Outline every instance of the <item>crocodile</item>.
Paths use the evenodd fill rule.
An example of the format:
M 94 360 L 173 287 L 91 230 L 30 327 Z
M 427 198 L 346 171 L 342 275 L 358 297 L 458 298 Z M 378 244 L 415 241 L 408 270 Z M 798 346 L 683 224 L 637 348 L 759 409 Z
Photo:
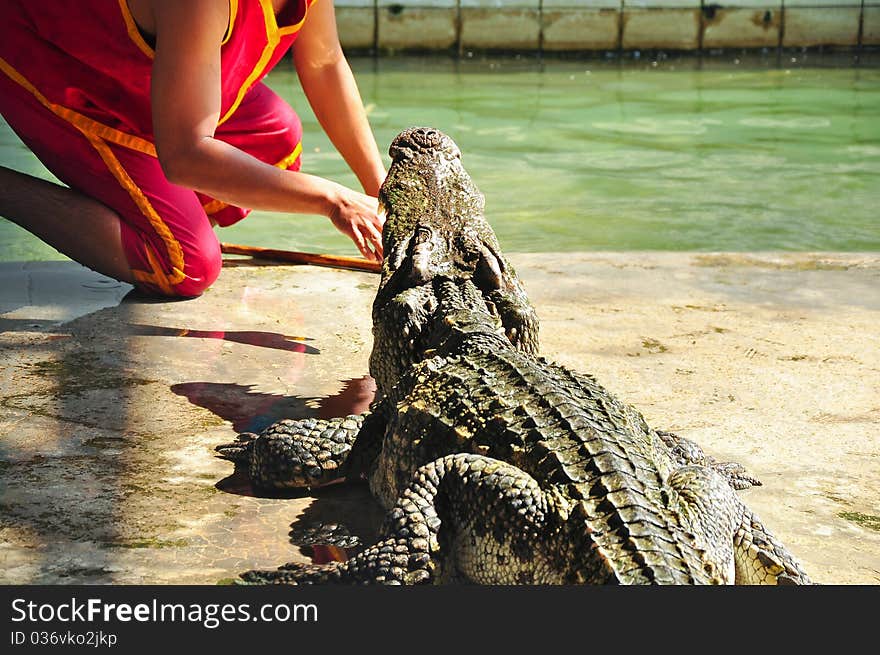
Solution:
M 810 584 L 810 579 L 799 563 L 737 495 L 736 491 L 759 483 L 736 463 L 716 461 L 691 440 L 649 427 L 640 413 L 602 387 L 593 376 L 570 370 L 538 356 L 538 320 L 521 283 L 484 216 L 484 200 L 461 163 L 460 149 L 446 134 L 430 128 L 412 128 L 399 134 L 390 145 L 392 164 L 379 196 L 387 217 L 383 238 L 385 255 L 372 313 L 374 342 L 369 368 L 378 385 L 377 399 L 366 414 L 326 420 L 282 420 L 259 435 L 243 433 L 236 442 L 218 447 L 220 455 L 246 466 L 255 485 L 265 487 L 314 487 L 338 479 L 367 479 L 372 493 L 388 510 L 379 541 L 344 562 L 284 565 L 277 570 L 242 573 L 244 583 L 313 584 L 317 583 L 642 584 Z

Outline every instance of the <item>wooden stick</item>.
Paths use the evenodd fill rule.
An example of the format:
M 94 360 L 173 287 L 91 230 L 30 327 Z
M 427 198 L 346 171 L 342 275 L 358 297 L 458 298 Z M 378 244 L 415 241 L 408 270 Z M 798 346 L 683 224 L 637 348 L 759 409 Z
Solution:
M 247 255 L 256 258 L 329 267 L 359 270 L 377 273 L 381 271 L 381 264 L 362 258 L 302 252 L 271 249 L 252 246 L 225 243 L 221 243 L 221 252 L 225 254 Z

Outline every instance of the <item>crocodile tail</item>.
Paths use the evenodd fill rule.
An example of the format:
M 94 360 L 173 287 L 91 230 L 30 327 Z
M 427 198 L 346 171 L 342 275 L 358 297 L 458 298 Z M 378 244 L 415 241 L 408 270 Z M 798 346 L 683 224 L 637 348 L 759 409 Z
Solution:
M 249 464 L 251 461 L 254 443 L 258 436 L 257 434 L 249 432 L 240 433 L 235 442 L 220 445 L 215 447 L 219 457 L 236 463 Z

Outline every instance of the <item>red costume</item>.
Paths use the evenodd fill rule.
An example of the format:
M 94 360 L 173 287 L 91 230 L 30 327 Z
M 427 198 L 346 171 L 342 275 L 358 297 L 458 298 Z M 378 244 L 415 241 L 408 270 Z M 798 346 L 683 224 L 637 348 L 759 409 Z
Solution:
M 153 51 L 132 18 L 126 0 L 5 0 L 0 31 L 0 112 L 23 141 L 60 180 L 114 209 L 122 219 L 122 238 L 128 261 L 141 288 L 173 296 L 198 296 L 217 278 L 221 265 L 219 243 L 210 222 L 228 226 L 244 217 L 249 210 L 231 206 L 168 182 L 157 159 L 153 136 L 150 94 Z M 301 125 L 293 109 L 260 81 L 291 46 L 314 0 L 289 0 L 283 14 L 275 18 L 271 0 L 230 0 L 230 24 L 221 47 L 221 116 L 215 137 L 237 147 L 263 161 L 283 168 L 300 169 Z

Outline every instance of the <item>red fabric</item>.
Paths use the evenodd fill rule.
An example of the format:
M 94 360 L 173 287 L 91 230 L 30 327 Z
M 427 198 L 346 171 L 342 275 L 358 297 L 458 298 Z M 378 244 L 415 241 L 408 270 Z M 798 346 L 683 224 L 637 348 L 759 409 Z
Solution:
M 51 101 L 75 110 L 108 126 L 152 140 L 152 122 L 150 108 L 150 82 L 152 59 L 139 48 L 128 32 L 122 3 L 114 0 L 3 0 L 3 19 L 0 23 L 0 56 L 38 88 Z M 238 0 L 236 15 L 231 18 L 232 30 L 221 51 L 221 117 L 231 108 L 240 90 L 256 68 L 268 43 L 267 33 L 275 26 L 266 22 L 262 5 L 271 6 L 271 0 Z M 285 15 L 280 18 L 282 29 L 299 23 L 311 3 L 307 0 L 289 0 Z M 274 66 L 294 42 L 297 33 L 281 36 L 262 72 L 253 82 L 257 82 Z
M 48 102 L 66 108 L 113 129 L 153 143 L 150 104 L 151 57 L 127 29 L 125 4 L 112 0 L 5 0 L 0 30 L 0 57 Z M 274 166 L 291 155 L 301 140 L 301 123 L 292 108 L 259 81 L 279 61 L 299 33 L 280 34 L 301 21 L 313 0 L 292 0 L 277 24 L 272 16 L 267 25 L 263 5 L 271 0 L 239 0 L 228 39 L 221 49 L 222 84 L 221 121 L 215 136 Z M 132 270 L 153 271 L 147 250 L 171 274 L 169 247 L 81 130 L 49 108 L 18 80 L 0 72 L 0 112 L 25 143 L 60 180 L 118 211 L 123 223 L 123 241 Z M 185 277 L 170 289 L 148 283 L 140 285 L 152 292 L 186 296 L 198 295 L 215 280 L 220 268 L 219 244 L 203 207 L 212 199 L 168 183 L 155 156 L 115 143 L 107 143 L 124 170 L 150 202 L 183 251 Z M 211 215 L 219 225 L 229 225 L 244 217 L 249 210 L 225 205 Z M 288 168 L 299 170 L 299 157 Z M 272 52 L 260 65 L 265 49 Z M 243 96 L 234 113 L 227 114 Z M 276 46 L 269 40 L 276 35 Z

